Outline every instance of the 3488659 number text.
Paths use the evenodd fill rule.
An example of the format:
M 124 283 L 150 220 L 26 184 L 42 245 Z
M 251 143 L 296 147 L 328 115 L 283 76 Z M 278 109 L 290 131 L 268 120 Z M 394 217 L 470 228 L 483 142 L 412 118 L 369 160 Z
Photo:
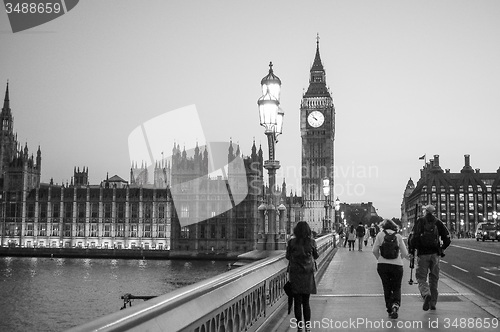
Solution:
M 445 318 L 443 323 L 444 328 L 448 329 L 452 328 L 461 329 L 497 329 L 499 326 L 499 319 L 495 318 L 454 318 L 456 319 Z
M 45 3 L 36 3 L 25 2 L 21 3 L 5 3 L 5 6 L 7 14 L 15 13 L 22 14 L 51 14 L 53 13 L 58 14 L 61 10 L 61 4 L 56 2 L 56 3 L 47 2 Z

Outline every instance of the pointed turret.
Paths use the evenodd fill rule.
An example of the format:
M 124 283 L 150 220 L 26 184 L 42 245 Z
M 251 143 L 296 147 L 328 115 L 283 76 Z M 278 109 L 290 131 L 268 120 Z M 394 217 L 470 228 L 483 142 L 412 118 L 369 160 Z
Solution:
M 286 185 L 285 178 L 283 178 L 282 188 L 281 199 L 284 201 L 282 202 L 286 202 Z
M 406 186 L 406 189 L 411 189 L 412 191 L 415 187 L 413 180 L 412 181 L 411 176 Z
M 231 137 L 230 139 L 228 151 L 228 162 L 231 163 L 234 159 L 235 155 L 234 157 L 234 150 L 233 145 Z
M 182 157 L 184 160 L 187 159 L 187 153 L 185 147 L 184 145 L 182 153 Z
M 311 70 L 312 73 L 314 71 L 319 72 L 324 72 L 324 70 L 321 59 L 320 55 L 319 46 L 319 35 L 318 33 L 317 40 L 317 45 L 315 57 Z
M 199 154 L 199 149 L 198 142 L 196 142 L 195 153 L 195 158 L 198 158 Z
M 6 110 L 10 111 L 10 107 L 9 92 L 9 83 L 7 82 L 5 95 L 4 102 L 2 110 Z
M 330 93 L 326 85 L 326 73 L 323 66 L 320 55 L 319 46 L 319 34 L 317 40 L 317 45 L 315 57 L 313 64 L 310 70 L 310 75 L 309 86 L 306 93 L 305 92 L 304 97 L 331 97 Z
M 255 160 L 256 156 L 257 158 L 256 150 L 255 139 L 254 137 L 253 144 L 251 149 L 252 153 L 251 151 L 251 156 L 252 160 Z
M 3 107 L 0 115 L 1 129 L 4 134 L 13 135 L 13 118 L 11 113 L 9 97 L 9 85 L 7 81 L 7 83 L 5 95 Z M 17 141 L 17 134 L 14 135 L 16 136 L 12 138 L 13 140 Z
M 36 161 L 36 165 L 39 171 L 41 168 L 41 150 L 39 145 L 38 147 Z

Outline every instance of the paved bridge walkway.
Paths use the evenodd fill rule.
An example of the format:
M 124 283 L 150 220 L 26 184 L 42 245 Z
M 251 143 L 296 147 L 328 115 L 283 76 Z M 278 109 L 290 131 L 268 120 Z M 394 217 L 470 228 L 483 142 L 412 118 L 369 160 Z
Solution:
M 363 251 L 350 251 L 346 248 L 338 248 L 336 253 L 318 284 L 318 294 L 311 296 L 312 318 L 314 325 L 311 331 L 499 331 L 500 325 L 494 328 L 493 324 L 495 319 L 500 319 L 500 309 L 485 298 L 478 295 L 442 274 L 439 283 L 439 297 L 436 311 L 423 311 L 422 307 L 423 303 L 416 284 L 409 285 L 410 276 L 409 261 L 405 260 L 404 272 L 402 288 L 402 303 L 397 320 L 389 319 L 385 309 L 382 284 L 376 270 L 377 262 L 371 251 L 370 243 Z M 287 315 L 285 305 L 279 312 L 278 317 L 273 317 L 258 331 L 297 331 L 296 325 L 293 314 Z M 416 283 L 415 275 L 413 270 L 413 279 Z

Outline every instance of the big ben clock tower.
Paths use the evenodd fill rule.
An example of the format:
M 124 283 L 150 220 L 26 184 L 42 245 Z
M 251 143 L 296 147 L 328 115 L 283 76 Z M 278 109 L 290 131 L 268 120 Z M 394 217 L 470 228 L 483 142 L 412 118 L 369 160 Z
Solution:
M 334 151 L 335 121 L 335 110 L 332 97 L 326 85 L 326 74 L 321 61 L 319 49 L 319 38 L 318 36 L 315 58 L 310 71 L 309 87 L 302 98 L 300 110 L 302 147 L 302 196 L 304 204 L 304 219 L 308 221 L 312 229 L 318 232 L 329 227 L 325 219 L 325 197 L 323 193 L 323 180 L 328 177 L 330 190 L 330 201 L 333 201 Z M 330 212 L 328 212 L 328 219 L 333 220 Z M 327 211 L 333 211 L 329 207 Z

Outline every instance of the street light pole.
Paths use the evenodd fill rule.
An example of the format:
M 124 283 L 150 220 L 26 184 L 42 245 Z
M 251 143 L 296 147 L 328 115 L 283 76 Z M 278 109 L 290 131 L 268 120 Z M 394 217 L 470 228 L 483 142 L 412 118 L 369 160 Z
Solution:
M 269 187 L 270 191 L 267 197 L 267 204 L 263 204 L 259 207 L 259 211 L 263 211 L 263 216 L 268 215 L 268 231 L 266 235 L 265 227 L 261 227 L 263 233 L 260 236 L 260 240 L 258 244 L 258 249 L 265 250 L 269 250 L 284 249 L 285 239 L 281 227 L 277 237 L 276 226 L 277 208 L 275 203 L 276 197 L 275 187 L 276 183 L 276 170 L 280 168 L 279 161 L 275 160 L 275 148 L 277 141 L 277 136 L 281 134 L 282 130 L 284 113 L 279 107 L 280 101 L 280 96 L 281 80 L 273 73 L 272 62 L 269 65 L 269 73 L 261 81 L 262 92 L 263 94 L 258 100 L 260 123 L 265 129 L 265 133 L 268 140 L 269 156 L 269 160 L 264 161 L 264 168 L 268 170 L 269 178 Z M 284 214 L 284 205 L 280 205 L 280 212 Z M 262 220 L 263 225 L 266 222 Z
M 339 227 L 340 222 L 338 220 L 338 216 L 340 208 L 340 201 L 338 197 L 337 198 L 335 201 L 335 229 L 338 233 Z
M 5 228 L 6 222 L 5 223 L 6 211 L 6 203 L 5 205 L 6 196 L 5 192 L 4 192 L 0 194 L 0 198 L 2 203 L 1 210 L 2 225 L 1 234 L 1 238 L 0 247 L 3 247 L 4 243 L 4 235 L 6 232 Z
M 330 228 L 328 224 L 328 211 L 329 203 L 330 187 L 330 183 L 329 178 L 325 177 L 323 180 L 323 193 L 325 197 L 325 206 L 324 204 L 325 210 L 325 216 L 323 226 L 323 233 L 328 233 Z

